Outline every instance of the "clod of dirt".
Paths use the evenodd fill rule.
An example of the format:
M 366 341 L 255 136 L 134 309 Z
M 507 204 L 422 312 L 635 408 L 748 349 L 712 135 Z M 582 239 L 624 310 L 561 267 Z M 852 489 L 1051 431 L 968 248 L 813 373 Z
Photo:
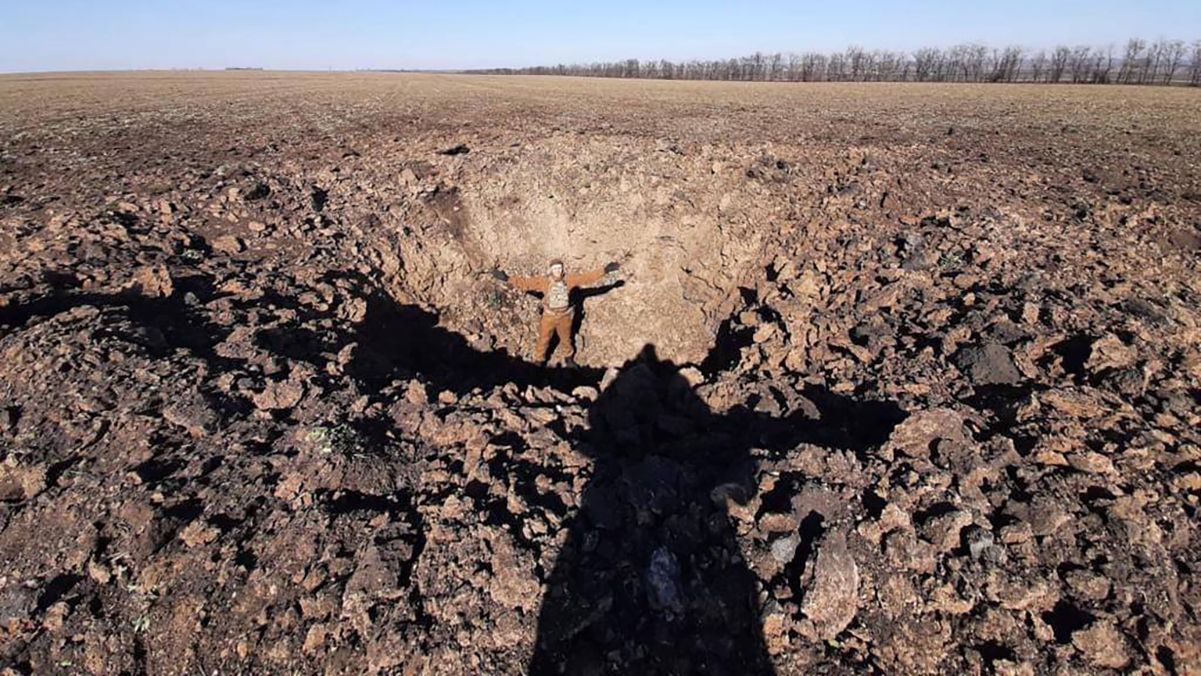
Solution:
M 807 619 L 813 623 L 813 635 L 821 640 L 831 640 L 850 624 L 858 610 L 859 577 L 858 568 L 852 555 L 848 552 L 845 535 L 838 531 L 831 531 L 814 545 L 816 553 L 811 565 L 807 566 L 801 585 L 801 609 Z
M 16 501 L 27 500 L 37 495 L 46 488 L 46 468 L 41 466 L 17 466 L 6 464 L 0 464 L 0 501 Z
M 1082 653 L 1087 662 L 1096 667 L 1112 669 L 1121 669 L 1129 665 L 1129 659 L 1127 643 L 1123 635 L 1110 621 L 1100 620 L 1086 628 L 1075 632 L 1071 635 L 1072 644 Z
M 966 430 L 962 414 L 950 409 L 938 408 L 912 413 L 893 430 L 885 447 L 889 451 L 914 458 L 928 458 L 939 443 L 968 446 L 972 442 Z
M 229 255 L 240 253 L 245 249 L 245 244 L 240 238 L 232 235 L 224 235 L 214 239 L 210 244 L 213 251 L 217 253 Z
M 256 407 L 263 410 L 274 410 L 289 409 L 297 405 L 303 397 L 305 392 L 303 383 L 290 381 L 272 381 L 260 392 L 254 394 L 252 399 Z
M 1015 364 L 1011 352 L 1005 346 L 995 342 L 986 342 L 979 345 L 971 345 L 960 350 L 955 357 L 956 366 L 967 375 L 975 385 L 1002 385 L 1019 383 L 1022 377 Z

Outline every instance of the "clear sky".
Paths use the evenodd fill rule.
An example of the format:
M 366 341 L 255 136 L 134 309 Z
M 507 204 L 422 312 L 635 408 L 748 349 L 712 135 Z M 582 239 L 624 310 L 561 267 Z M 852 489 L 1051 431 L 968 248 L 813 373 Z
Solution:
M 849 0 L 774 2 L 610 0 L 592 2 L 452 0 L 433 2 L 354 0 L 322 2 L 314 0 L 0 0 L 0 72 L 89 69 L 216 68 L 243 66 L 288 69 L 418 68 L 435 69 L 538 65 L 630 58 L 669 59 L 732 57 L 759 51 L 833 51 L 850 45 L 902 50 L 972 41 L 997 46 L 1016 44 L 1039 49 L 1056 44 L 1121 45 L 1128 37 L 1201 39 L 1201 0 Z

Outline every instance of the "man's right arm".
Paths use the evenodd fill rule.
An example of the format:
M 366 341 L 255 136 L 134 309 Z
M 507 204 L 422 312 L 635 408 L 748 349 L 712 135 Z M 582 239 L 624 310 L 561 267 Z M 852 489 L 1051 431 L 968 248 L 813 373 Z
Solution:
M 517 277 L 509 277 L 507 283 L 514 288 L 524 291 L 531 292 L 540 292 L 545 293 L 547 290 L 547 278 L 540 276 L 519 276 Z

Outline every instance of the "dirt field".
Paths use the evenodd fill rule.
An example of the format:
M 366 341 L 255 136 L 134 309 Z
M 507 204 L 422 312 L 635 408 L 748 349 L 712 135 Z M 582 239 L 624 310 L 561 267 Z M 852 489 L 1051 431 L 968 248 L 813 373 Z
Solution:
M 1171 88 L 700 83 L 485 76 L 250 72 L 0 76 L 0 669 L 5 673 L 847 673 L 1197 673 L 1201 668 L 1198 501 L 1201 496 L 1201 91 Z M 576 369 L 533 363 L 538 300 L 503 286 L 485 273 L 536 274 L 556 255 L 577 271 L 619 261 L 618 278 L 583 295 Z

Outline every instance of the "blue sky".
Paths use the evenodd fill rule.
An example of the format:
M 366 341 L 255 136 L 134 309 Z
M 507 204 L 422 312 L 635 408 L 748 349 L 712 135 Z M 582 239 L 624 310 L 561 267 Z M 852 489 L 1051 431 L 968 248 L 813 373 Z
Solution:
M 831 51 L 851 45 L 904 50 L 973 40 L 998 47 L 1013 44 L 1037 48 L 1058 44 L 1120 45 L 1127 37 L 1201 39 L 1201 0 L 1007 0 L 999 2 L 968 0 L 754 2 L 619 0 L 589 2 L 445 0 L 441 2 L 318 1 L 142 0 L 0 0 L 0 72 L 91 69 L 264 67 L 285 69 L 454 68 L 537 65 L 628 58 L 706 58 L 738 56 L 756 51 Z

